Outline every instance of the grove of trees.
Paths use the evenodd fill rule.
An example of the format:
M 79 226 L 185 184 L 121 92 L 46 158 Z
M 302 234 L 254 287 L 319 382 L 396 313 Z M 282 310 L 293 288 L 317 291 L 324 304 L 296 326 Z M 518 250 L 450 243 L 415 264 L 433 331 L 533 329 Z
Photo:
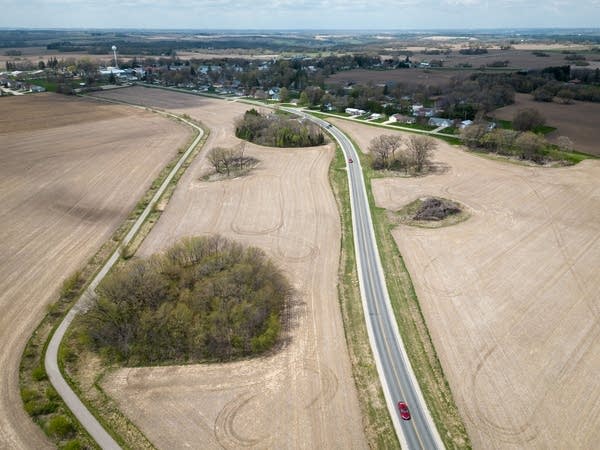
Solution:
M 252 109 L 245 112 L 245 114 L 236 121 L 235 128 L 237 137 L 261 145 L 279 147 L 305 147 L 321 145 L 325 143 L 325 139 L 324 135 L 318 126 L 309 122 L 276 114 L 264 115 L 260 114 L 256 109 Z
M 125 267 L 107 276 L 98 288 L 98 294 L 92 307 L 84 314 L 81 327 L 82 335 L 92 348 L 110 361 L 131 365 L 174 363 L 203 360 L 223 360 L 262 352 L 273 346 L 279 334 L 282 309 L 292 294 L 291 286 L 281 272 L 260 249 L 243 246 L 219 236 L 185 238 L 162 254 L 129 262 Z

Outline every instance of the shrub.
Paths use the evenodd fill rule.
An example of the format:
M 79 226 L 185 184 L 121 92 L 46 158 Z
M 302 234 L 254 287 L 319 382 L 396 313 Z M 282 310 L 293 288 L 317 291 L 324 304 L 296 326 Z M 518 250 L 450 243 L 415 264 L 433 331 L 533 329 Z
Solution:
M 52 386 L 49 386 L 46 390 L 46 397 L 48 400 L 52 402 L 60 400 L 60 396 Z
M 32 389 L 22 388 L 21 391 L 21 397 L 24 403 L 26 403 L 30 401 L 38 399 L 41 395 L 36 391 Z
M 77 271 L 64 280 L 61 289 L 60 294 L 62 298 L 67 299 L 72 299 L 76 294 L 83 283 L 82 275 L 80 271 Z
M 25 410 L 29 415 L 33 417 L 50 414 L 54 412 L 58 409 L 58 404 L 54 402 L 41 400 L 42 399 L 36 399 L 25 402 L 24 406 Z
M 34 381 L 40 381 L 45 380 L 47 379 L 47 375 L 43 366 L 39 366 L 32 370 L 32 377 Z
M 58 415 L 53 417 L 47 422 L 46 426 L 47 432 L 51 435 L 56 437 L 62 439 L 66 438 L 70 436 L 75 432 L 75 428 L 73 424 L 69 418 L 63 415 Z
M 82 443 L 78 440 L 76 438 L 65 443 L 63 446 L 59 447 L 62 450 L 82 450 L 84 447 Z

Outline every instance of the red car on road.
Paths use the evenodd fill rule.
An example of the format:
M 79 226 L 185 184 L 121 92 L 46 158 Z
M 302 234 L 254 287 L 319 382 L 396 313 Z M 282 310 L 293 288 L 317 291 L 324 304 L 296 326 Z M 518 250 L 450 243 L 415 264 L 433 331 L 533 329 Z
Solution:
M 398 403 L 398 408 L 400 412 L 400 415 L 403 420 L 410 420 L 411 416 L 408 407 L 406 403 L 402 401 L 401 401 L 399 402 Z
M 348 163 L 353 163 L 353 162 L 352 158 L 349 158 L 348 161 Z

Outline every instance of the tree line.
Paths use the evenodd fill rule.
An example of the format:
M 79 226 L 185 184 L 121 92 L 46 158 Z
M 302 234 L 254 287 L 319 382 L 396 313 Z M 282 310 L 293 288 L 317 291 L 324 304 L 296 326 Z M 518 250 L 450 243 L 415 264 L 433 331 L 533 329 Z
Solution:
M 551 145 L 543 135 L 535 132 L 545 124 L 545 118 L 535 109 L 527 108 L 518 111 L 514 116 L 512 124 L 513 129 L 507 129 L 497 128 L 490 130 L 487 123 L 476 122 L 461 131 L 461 139 L 469 149 L 497 153 L 503 155 L 531 161 L 539 164 L 553 160 L 564 160 L 566 155 L 555 152 L 556 149 L 568 152 L 573 150 L 573 143 L 568 137 L 562 136 L 557 139 L 557 145 Z
M 243 246 L 219 236 L 185 238 L 163 253 L 146 259 L 133 260 L 123 268 L 108 275 L 97 289 L 98 293 L 93 305 L 83 316 L 80 331 L 92 350 L 98 352 L 110 361 L 131 365 L 186 362 L 210 359 L 224 360 L 262 352 L 273 346 L 277 339 L 281 324 L 281 313 L 292 292 L 291 286 L 282 273 L 260 249 Z

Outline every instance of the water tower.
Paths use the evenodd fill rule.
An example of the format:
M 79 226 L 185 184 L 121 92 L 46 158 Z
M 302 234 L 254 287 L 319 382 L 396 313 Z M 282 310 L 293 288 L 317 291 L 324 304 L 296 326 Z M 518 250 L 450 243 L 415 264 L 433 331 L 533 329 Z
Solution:
M 114 44 L 112 47 L 112 49 L 114 57 L 114 67 L 117 68 L 118 68 L 117 57 L 116 52 L 117 48 Z

